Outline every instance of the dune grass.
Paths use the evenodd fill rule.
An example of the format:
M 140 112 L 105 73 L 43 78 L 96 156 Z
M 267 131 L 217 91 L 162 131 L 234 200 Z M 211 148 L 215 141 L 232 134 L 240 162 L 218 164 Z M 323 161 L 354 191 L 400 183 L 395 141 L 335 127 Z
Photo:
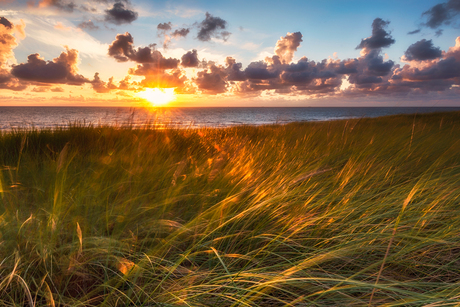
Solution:
M 443 113 L 262 126 L 244 126 L 221 129 L 137 129 L 130 127 L 102 127 L 74 124 L 62 129 L 46 130 L 17 130 L 0 135 L 0 306 L 382 306 L 443 306 L 460 305 L 460 112 Z

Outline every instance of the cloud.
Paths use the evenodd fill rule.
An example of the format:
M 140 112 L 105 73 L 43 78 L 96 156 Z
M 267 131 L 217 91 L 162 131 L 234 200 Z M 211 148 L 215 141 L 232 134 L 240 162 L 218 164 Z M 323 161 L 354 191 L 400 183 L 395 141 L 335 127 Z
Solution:
M 40 0 L 38 4 L 39 9 L 40 8 L 52 6 L 62 11 L 69 12 L 73 12 L 77 7 L 77 6 L 74 2 L 70 1 L 56 0 Z
M 18 45 L 16 39 L 13 34 L 14 34 L 14 27 L 12 23 L 7 19 L 1 16 L 0 21 L 0 68 L 5 66 L 8 59 L 14 59 L 13 49 Z
M 80 23 L 78 26 L 79 28 L 88 30 L 93 31 L 99 29 L 99 26 L 95 25 L 90 19 L 89 21 L 85 21 Z
M 51 88 L 51 92 L 64 92 L 64 89 L 61 87 L 53 87 L 55 88 Z
M 227 66 L 226 73 L 227 71 L 227 80 L 230 81 L 244 81 L 246 80 L 246 76 L 244 72 L 243 70 L 242 72 L 242 65 L 241 63 L 237 63 L 235 59 L 231 57 L 226 57 L 225 61 Z
M 424 25 L 432 29 L 435 29 L 443 25 L 450 25 L 453 20 L 459 15 L 460 11 L 460 0 L 450 0 L 447 2 L 441 3 L 436 5 L 432 7 L 428 10 L 423 13 L 422 16 L 427 17 L 428 20 L 422 25 Z
M 213 63 L 209 63 L 207 70 L 201 71 L 197 73 L 197 77 L 193 79 L 196 84 L 200 90 L 204 93 L 209 94 L 216 94 L 223 93 L 227 91 L 226 72 L 219 66 L 217 66 Z
M 197 67 L 200 63 L 199 59 L 198 58 L 197 50 L 195 49 L 191 50 L 193 51 L 189 51 L 181 57 L 181 66 L 186 67 Z
M 362 40 L 360 44 L 355 49 L 362 49 L 366 48 L 371 50 L 390 46 L 392 44 L 396 42 L 391 36 L 385 29 L 390 22 L 389 21 L 385 21 L 380 18 L 375 18 L 372 24 L 372 35 L 369 37 Z
M 395 63 L 391 60 L 387 61 L 384 61 L 383 57 L 380 53 L 380 50 L 371 50 L 369 53 L 357 59 L 356 60 L 356 68 L 357 72 L 349 74 L 348 81 L 352 84 L 354 84 L 362 88 L 372 88 L 376 84 L 381 84 L 388 81 L 389 78 Z
M 159 37 L 164 36 L 163 49 L 167 49 L 170 43 L 172 38 L 178 39 L 182 37 L 186 37 L 190 31 L 190 29 L 189 28 L 185 28 L 177 29 L 173 32 L 169 34 L 169 33 L 172 29 L 172 24 L 171 22 L 163 23 L 158 24 L 157 29 L 159 33 L 158 35 Z
M 438 58 L 442 56 L 442 52 L 440 49 L 433 46 L 432 40 L 423 39 L 408 47 L 408 48 L 405 52 L 405 58 L 409 61 L 413 61 L 413 60 L 417 61 L 432 60 Z
M 181 37 L 185 37 L 189 34 L 190 30 L 189 28 L 182 28 L 180 29 L 176 29 L 173 33 L 172 31 L 171 36 L 177 39 Z
M 226 21 L 219 17 L 215 17 L 210 14 L 207 11 L 205 15 L 206 16 L 204 20 L 199 23 L 198 26 L 199 31 L 197 37 L 201 41 L 209 41 L 213 38 L 220 38 L 226 41 L 231 34 L 230 32 L 226 31 L 227 23 Z
M 124 4 L 120 2 L 115 2 L 112 9 L 105 10 L 106 16 L 105 14 L 105 19 L 106 21 L 117 25 L 128 24 L 132 22 L 138 18 L 138 13 L 134 11 L 127 9 L 125 9 L 125 5 Z
M 5 70 L 0 68 L 0 89 L 6 89 L 16 91 L 22 91 L 24 90 L 28 87 L 28 83 L 24 82 L 22 82 L 16 78 L 13 77 L 9 72 Z
M 99 76 L 99 74 L 97 71 L 94 76 L 94 78 L 91 82 L 91 84 L 94 90 L 98 93 L 106 93 L 114 89 L 115 89 L 119 88 L 113 83 L 113 77 L 109 78 L 109 81 L 107 82 L 102 81 Z
M 119 62 L 125 62 L 129 60 L 133 56 L 135 52 L 133 48 L 133 38 L 130 33 L 126 32 L 125 34 L 118 34 L 115 39 L 111 44 L 108 49 L 108 54 L 113 57 Z
M 409 65 L 405 65 L 402 70 L 398 72 L 396 76 L 399 76 L 407 80 L 416 81 L 422 81 L 443 80 L 456 78 L 460 77 L 460 62 L 453 57 L 449 57 L 421 68 L 415 67 Z
M 21 80 L 43 83 L 54 83 L 76 85 L 81 85 L 90 81 L 78 73 L 77 65 L 78 61 L 78 51 L 74 49 L 67 49 L 66 52 L 62 52 L 59 57 L 56 58 L 51 61 L 46 61 L 40 57 L 37 53 L 28 56 L 28 62 L 17 65 L 12 65 L 11 74 Z
M 275 54 L 279 56 L 280 60 L 284 63 L 289 63 L 293 60 L 294 53 L 300 45 L 302 41 L 302 35 L 299 31 L 294 33 L 288 33 L 285 37 L 281 37 L 277 42 L 275 49 Z
M 172 29 L 172 23 L 170 22 L 165 23 L 167 22 L 163 23 L 161 23 L 157 25 L 157 29 L 161 31 L 168 31 Z
M 255 62 L 252 62 L 248 65 L 244 71 L 244 73 L 247 79 L 258 80 L 265 80 L 277 78 L 279 76 L 280 72 L 276 70 L 276 68 L 263 61 L 259 61 Z
M 1 17 L 0 18 L 0 24 L 4 26 L 4 27 L 8 29 L 12 29 L 13 28 L 13 24 L 6 19 L 7 18 Z
M 410 35 L 416 34 L 422 31 L 421 30 L 421 29 L 418 29 L 411 31 L 406 34 Z
M 458 37 L 455 46 L 450 48 L 447 52 L 443 52 L 432 46 L 431 41 L 422 40 L 410 46 L 408 49 L 412 51 L 407 54 L 414 59 L 402 67 L 395 65 L 391 73 L 391 77 L 388 79 L 389 73 L 380 83 L 366 89 L 362 88 L 358 88 L 348 94 L 358 93 L 370 95 L 402 95 L 425 94 L 429 92 L 437 92 L 438 94 L 442 92 L 451 92 L 455 90 L 454 86 L 460 86 L 460 37 Z M 434 57 L 440 53 L 441 51 L 441 57 Z

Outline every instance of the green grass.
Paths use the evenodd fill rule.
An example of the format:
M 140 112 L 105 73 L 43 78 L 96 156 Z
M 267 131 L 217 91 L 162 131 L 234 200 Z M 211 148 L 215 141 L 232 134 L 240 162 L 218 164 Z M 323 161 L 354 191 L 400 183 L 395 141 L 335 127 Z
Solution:
M 312 123 L 297 123 L 256 127 L 248 126 L 220 129 L 167 129 L 163 130 L 92 126 L 73 124 L 64 129 L 44 130 L 18 130 L 0 135 L 0 306 L 368 306 L 443 306 L 460 305 L 460 112 L 417 115 L 406 115 Z

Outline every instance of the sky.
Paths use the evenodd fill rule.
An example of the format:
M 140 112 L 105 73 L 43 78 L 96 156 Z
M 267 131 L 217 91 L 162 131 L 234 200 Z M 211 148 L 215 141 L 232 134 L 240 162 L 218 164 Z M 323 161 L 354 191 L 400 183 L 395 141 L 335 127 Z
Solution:
M 251 1 L 157 0 L 0 0 L 0 106 L 179 106 L 183 107 L 284 106 L 460 106 L 460 0 L 437 1 L 433 0 L 376 1 L 348 0 Z

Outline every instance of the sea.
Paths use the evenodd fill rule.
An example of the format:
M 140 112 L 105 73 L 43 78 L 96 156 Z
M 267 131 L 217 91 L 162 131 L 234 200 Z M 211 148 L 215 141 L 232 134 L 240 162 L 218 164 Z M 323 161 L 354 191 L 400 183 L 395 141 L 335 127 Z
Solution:
M 251 125 L 282 124 L 294 122 L 326 121 L 352 118 L 375 117 L 399 114 L 417 114 L 433 112 L 460 111 L 460 107 L 214 107 L 152 108 L 105 107 L 0 107 L 0 130 L 5 131 L 19 129 L 36 129 L 65 127 L 71 124 L 90 125 L 97 126 L 101 125 L 142 127 L 146 126 L 184 128 L 215 127 L 229 127 L 239 125 Z

